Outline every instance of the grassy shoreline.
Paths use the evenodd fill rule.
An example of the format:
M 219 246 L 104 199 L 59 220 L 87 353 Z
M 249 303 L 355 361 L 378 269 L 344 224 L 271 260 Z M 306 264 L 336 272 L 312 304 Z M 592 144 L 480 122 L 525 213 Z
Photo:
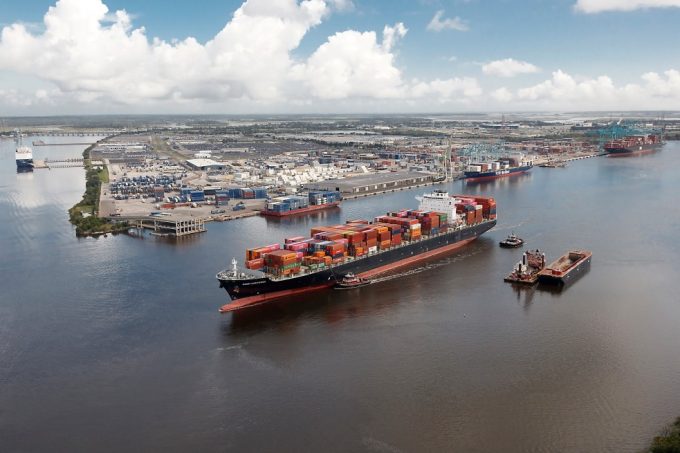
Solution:
M 649 453 L 680 453 L 680 417 L 678 417 L 673 424 L 666 428 L 661 435 L 658 436 L 653 439 L 652 444 L 649 449 Z
M 102 234 L 126 231 L 128 227 L 126 222 L 122 222 L 112 223 L 105 219 L 98 217 L 99 203 L 102 183 L 108 182 L 109 178 L 108 171 L 106 167 L 93 166 L 90 158 L 90 151 L 97 145 L 93 144 L 88 147 L 83 151 L 84 165 L 86 172 L 86 186 L 85 191 L 81 200 L 69 210 L 69 220 L 76 228 L 76 236 L 96 236 Z

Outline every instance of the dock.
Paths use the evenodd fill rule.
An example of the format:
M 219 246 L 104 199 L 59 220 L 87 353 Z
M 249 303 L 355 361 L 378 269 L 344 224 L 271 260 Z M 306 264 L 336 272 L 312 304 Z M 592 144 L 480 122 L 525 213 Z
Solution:
M 55 160 L 50 160 L 46 159 L 42 160 L 38 159 L 34 160 L 34 169 L 42 169 L 63 168 L 80 167 L 84 167 L 85 163 L 83 158 L 73 158 L 69 159 Z
M 155 233 L 162 236 L 181 237 L 201 233 L 206 231 L 204 218 L 184 217 L 143 216 L 137 217 L 129 217 L 115 216 L 110 218 L 110 220 L 126 221 L 130 224 L 131 228 L 152 230 Z

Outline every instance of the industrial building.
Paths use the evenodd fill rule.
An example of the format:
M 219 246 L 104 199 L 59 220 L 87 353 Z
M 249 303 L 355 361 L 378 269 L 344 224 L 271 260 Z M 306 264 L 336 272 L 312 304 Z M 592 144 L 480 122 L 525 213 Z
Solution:
M 429 183 L 433 181 L 435 175 L 415 172 L 394 172 L 392 173 L 379 173 L 369 174 L 341 179 L 332 179 L 320 182 L 306 184 L 305 187 L 311 190 L 334 191 L 338 191 L 345 195 L 359 194 L 390 190 L 409 187 Z
M 189 166 L 194 169 L 201 170 L 224 170 L 227 168 L 224 164 L 217 162 L 211 159 L 201 158 L 196 159 L 190 159 L 186 161 Z

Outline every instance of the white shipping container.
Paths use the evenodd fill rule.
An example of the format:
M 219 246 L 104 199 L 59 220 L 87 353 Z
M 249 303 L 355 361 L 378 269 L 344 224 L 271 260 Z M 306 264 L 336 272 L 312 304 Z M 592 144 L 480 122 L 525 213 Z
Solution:
M 377 253 L 378 249 L 378 247 L 377 246 L 373 246 L 368 248 L 368 253 L 371 254 Z

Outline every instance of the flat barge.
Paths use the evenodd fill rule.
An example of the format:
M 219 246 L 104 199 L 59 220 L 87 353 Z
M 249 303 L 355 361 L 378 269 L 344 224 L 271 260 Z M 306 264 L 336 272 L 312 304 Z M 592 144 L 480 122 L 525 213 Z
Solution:
M 285 239 L 283 247 L 279 244 L 247 250 L 245 269 L 240 269 L 234 258 L 231 268 L 218 273 L 217 278 L 232 300 L 220 308 L 220 312 L 225 313 L 304 293 L 333 287 L 350 273 L 360 278 L 366 279 L 450 253 L 471 242 L 496 225 L 496 204 L 494 198 L 465 195 L 450 195 L 445 192 L 437 191 L 423 196 L 418 210 L 403 210 L 376 217 L 372 222 L 365 220 L 349 220 L 346 224 L 312 228 L 310 238 L 298 237 Z
M 300 196 L 279 197 L 267 202 L 264 209 L 260 212 L 262 216 L 277 217 L 284 217 L 292 215 L 304 214 L 316 211 L 338 207 L 342 199 L 341 193 L 334 191 L 329 191 L 325 192 L 310 192 L 306 195 Z
M 541 284 L 559 286 L 566 286 L 572 283 L 587 272 L 590 268 L 592 256 L 592 252 L 585 250 L 578 250 L 574 251 L 570 251 L 563 255 L 538 273 L 538 282 Z

